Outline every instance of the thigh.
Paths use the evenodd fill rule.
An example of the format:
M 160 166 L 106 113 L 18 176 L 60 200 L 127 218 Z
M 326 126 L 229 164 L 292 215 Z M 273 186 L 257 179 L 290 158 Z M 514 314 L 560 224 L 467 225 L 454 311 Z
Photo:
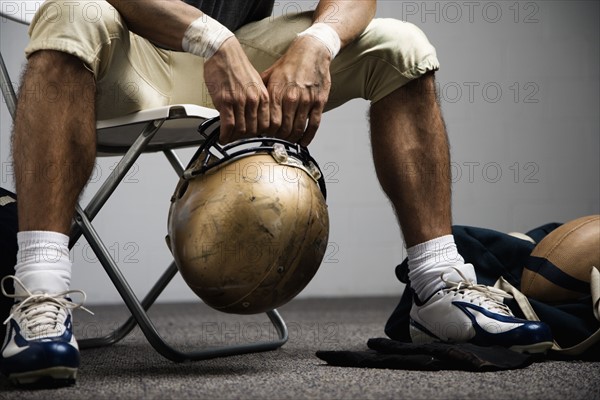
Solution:
M 118 12 L 106 1 L 71 2 L 47 0 L 41 6 L 33 20 L 29 30 L 30 40 L 25 50 L 26 56 L 42 50 L 53 50 L 70 54 L 80 59 L 82 63 L 94 76 L 96 84 L 96 114 L 99 119 L 111 118 L 144 109 L 162 106 L 172 102 L 173 82 L 173 70 L 171 66 L 174 52 L 159 48 L 143 38 L 130 32 Z
M 46 1 L 40 9 L 30 28 L 31 39 L 26 51 L 27 56 L 38 50 L 48 49 L 66 52 L 78 56 L 95 77 L 97 85 L 97 118 L 103 119 L 122 115 L 144 109 L 179 103 L 191 103 L 213 108 L 212 102 L 203 81 L 203 58 L 186 53 L 161 49 L 143 38 L 130 32 L 118 13 L 105 1 L 92 1 L 81 3 L 58 1 Z M 332 89 L 326 109 L 331 109 L 355 98 L 362 98 L 375 102 L 409 81 L 439 66 L 434 49 L 421 30 L 412 24 L 392 19 L 375 19 L 357 40 L 347 46 L 340 52 L 331 65 Z M 244 26 L 235 33 L 250 60 L 259 72 L 265 70 L 283 55 L 298 33 L 312 25 L 312 12 L 272 17 Z
M 353 98 L 362 98 L 375 103 L 405 84 L 422 76 L 429 71 L 439 69 L 439 63 L 435 49 L 428 40 L 425 34 L 414 24 L 394 19 L 374 19 L 357 39 L 346 47 L 333 62 L 331 67 L 332 79 L 332 91 L 329 102 L 328 108 L 333 108 Z
M 376 102 L 408 82 L 421 76 L 427 72 L 440 68 L 435 49 L 421 30 L 413 24 L 393 19 L 374 19 L 359 37 L 343 49 L 333 61 L 331 67 L 332 88 L 326 110 L 334 108 L 354 98 L 362 98 L 372 102 Z M 247 25 L 235 32 L 249 58 L 259 72 L 265 70 L 284 54 L 289 45 L 296 37 L 298 33 L 308 28 L 312 23 L 312 12 L 270 18 Z

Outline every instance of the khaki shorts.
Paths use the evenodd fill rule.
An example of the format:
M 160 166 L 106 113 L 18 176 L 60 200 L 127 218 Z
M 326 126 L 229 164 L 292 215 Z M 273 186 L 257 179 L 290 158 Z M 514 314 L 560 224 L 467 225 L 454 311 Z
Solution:
M 36 15 L 30 27 L 30 41 L 26 49 L 26 56 L 40 50 L 55 50 L 71 54 L 81 59 L 96 78 L 97 89 L 96 102 L 96 114 L 99 119 L 114 117 L 144 109 L 179 103 L 190 103 L 213 107 L 203 80 L 203 59 L 190 54 L 166 50 L 129 31 L 124 21 L 107 1 L 68 2 L 64 1 L 45 1 Z M 413 24 L 393 19 L 374 19 L 357 40 L 344 48 L 331 63 L 332 89 L 326 109 L 332 109 L 354 98 L 361 98 L 376 102 L 407 82 L 439 67 L 435 50 L 422 31 Z M 235 33 L 250 60 L 260 73 L 280 58 L 297 34 L 311 25 L 311 13 L 304 13 L 266 19 L 246 25 Z

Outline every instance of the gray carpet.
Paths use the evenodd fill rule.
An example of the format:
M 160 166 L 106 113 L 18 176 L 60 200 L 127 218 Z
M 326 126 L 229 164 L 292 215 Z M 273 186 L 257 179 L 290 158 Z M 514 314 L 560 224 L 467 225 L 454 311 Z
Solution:
M 519 370 L 479 373 L 456 371 L 421 372 L 415 371 L 363 369 L 330 367 L 314 356 L 316 350 L 366 349 L 367 338 L 384 336 L 383 325 L 398 301 L 393 298 L 366 298 L 362 299 L 317 299 L 297 300 L 279 309 L 290 330 L 290 342 L 275 351 L 184 363 L 173 363 L 160 356 L 147 342 L 139 330 L 135 330 L 121 342 L 108 348 L 83 350 L 77 385 L 71 387 L 48 390 L 19 390 L 11 386 L 4 378 L 0 378 L 0 399 L 7 399 L 247 399 L 545 399 L 600 399 L 600 363 L 544 361 Z M 205 346 L 209 343 L 233 343 L 271 337 L 276 334 L 265 316 L 232 316 L 216 312 L 201 304 L 160 304 L 153 307 L 151 317 L 167 341 L 183 350 L 194 350 L 193 345 Z M 75 323 L 79 338 L 106 334 L 126 318 L 127 314 L 123 307 L 109 306 L 92 307 L 95 317 L 77 311 Z

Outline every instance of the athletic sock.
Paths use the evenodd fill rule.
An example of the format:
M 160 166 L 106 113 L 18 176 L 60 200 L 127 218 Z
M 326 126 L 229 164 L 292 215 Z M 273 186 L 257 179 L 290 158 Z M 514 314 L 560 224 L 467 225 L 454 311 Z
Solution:
M 441 277 L 444 273 L 444 279 L 454 281 L 461 281 L 462 279 L 458 273 L 452 267 L 456 268 L 462 272 L 468 280 L 476 281 L 476 276 L 472 264 L 465 264 L 464 260 L 458 252 L 453 235 L 446 235 L 411 247 L 407 249 L 409 271 L 408 275 L 413 289 L 420 300 L 426 300 L 432 295 L 446 286 Z
M 57 293 L 69 290 L 72 264 L 69 255 L 69 237 L 61 233 L 46 231 L 24 231 L 17 234 L 18 249 L 17 258 L 17 263 L 15 267 L 15 275 L 30 292 Z M 25 294 L 19 284 L 15 284 L 15 294 Z

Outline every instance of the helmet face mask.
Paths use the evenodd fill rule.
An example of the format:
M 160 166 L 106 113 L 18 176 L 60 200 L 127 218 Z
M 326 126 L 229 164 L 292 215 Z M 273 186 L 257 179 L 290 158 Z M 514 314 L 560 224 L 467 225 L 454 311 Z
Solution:
M 279 164 L 297 167 L 303 169 L 316 180 L 323 195 L 326 199 L 326 186 L 321 170 L 306 148 L 278 138 L 255 137 L 241 140 L 222 146 L 218 141 L 219 118 L 214 118 L 204 122 L 199 128 L 200 133 L 207 139 L 192 158 L 185 171 L 183 177 L 188 180 L 198 175 L 206 173 L 210 170 L 224 163 L 230 162 L 239 158 L 255 154 L 267 153 L 272 155 L 275 161 Z
M 305 148 L 274 138 L 255 138 L 222 145 L 218 144 L 218 131 L 214 130 L 192 159 L 178 185 L 172 198 L 169 212 L 167 240 L 180 272 L 188 285 L 206 304 L 220 311 L 243 314 L 253 314 L 271 310 L 285 304 L 303 290 L 317 272 L 327 247 L 329 224 L 324 181 L 317 164 Z

